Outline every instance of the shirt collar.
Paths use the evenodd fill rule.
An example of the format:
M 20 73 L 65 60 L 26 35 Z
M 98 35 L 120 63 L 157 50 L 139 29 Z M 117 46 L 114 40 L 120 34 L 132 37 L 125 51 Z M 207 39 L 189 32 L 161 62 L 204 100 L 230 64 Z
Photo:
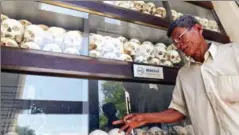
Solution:
M 208 50 L 205 54 L 204 58 L 206 59 L 210 57 L 210 55 L 213 60 L 214 60 L 216 56 L 217 48 L 217 46 L 215 44 L 211 43 L 207 44 L 209 45 L 209 49 Z M 186 65 L 189 66 L 192 64 L 190 63 L 198 64 L 196 63 L 201 64 L 203 63 L 196 61 L 191 57 L 188 57 L 188 63 L 187 61 Z

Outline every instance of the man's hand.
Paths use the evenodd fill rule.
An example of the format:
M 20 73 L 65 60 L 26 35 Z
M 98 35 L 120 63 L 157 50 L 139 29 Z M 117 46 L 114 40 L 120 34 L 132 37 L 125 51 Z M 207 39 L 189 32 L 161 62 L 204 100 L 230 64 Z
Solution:
M 173 109 L 169 109 L 162 112 L 154 113 L 140 113 L 130 114 L 124 117 L 123 120 L 114 121 L 113 124 L 115 125 L 122 124 L 126 124 L 120 129 L 119 133 L 120 132 L 127 129 L 126 134 L 127 135 L 131 132 L 132 129 L 140 127 L 147 124 L 154 123 L 172 123 L 181 120 L 185 118 L 185 115 Z
M 119 132 L 123 132 L 122 131 L 127 129 L 126 134 L 126 135 L 130 135 L 128 134 L 130 133 L 132 129 L 139 127 L 140 127 L 147 124 L 148 122 L 147 123 L 147 118 L 146 114 L 140 113 L 136 113 L 134 114 L 130 114 L 124 117 L 123 120 L 114 121 L 113 124 L 116 125 L 121 124 L 125 124 L 119 131 Z

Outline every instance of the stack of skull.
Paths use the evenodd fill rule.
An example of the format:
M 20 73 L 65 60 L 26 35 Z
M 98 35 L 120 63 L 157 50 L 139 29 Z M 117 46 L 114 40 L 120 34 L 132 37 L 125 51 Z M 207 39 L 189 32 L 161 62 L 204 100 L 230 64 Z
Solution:
M 137 129 L 135 130 L 136 134 L 137 135 L 194 135 L 194 131 L 192 125 L 185 125 L 187 126 L 182 127 L 184 126 L 174 126 L 173 125 L 172 130 L 164 130 L 160 128 L 156 127 L 153 127 L 147 130 L 148 129 Z
M 172 66 L 181 62 L 181 58 L 176 48 L 173 44 L 168 46 L 168 48 L 165 44 L 161 43 L 153 44 L 149 41 L 145 41 L 141 43 L 138 39 L 133 38 L 129 40 L 124 37 L 121 36 L 117 38 L 115 38 L 108 36 L 103 36 L 98 34 L 92 33 L 89 34 L 90 42 L 89 46 L 90 50 L 89 54 L 93 57 L 98 57 L 111 59 L 115 59 L 129 61 L 133 61 L 137 63 L 142 63 L 146 64 L 159 65 Z
M 18 20 L 10 18 L 8 16 L 1 14 L 1 45 L 3 46 L 16 47 L 34 49 L 49 51 L 56 52 L 61 52 L 73 54 L 80 54 L 81 47 L 82 45 L 82 41 L 83 37 L 81 31 L 75 30 L 70 31 L 66 31 L 65 29 L 58 27 L 49 27 L 45 25 L 41 24 L 33 24 L 30 22 L 26 20 Z
M 129 9 L 133 10 L 147 14 L 150 14 L 158 17 L 165 18 L 166 16 L 166 11 L 164 7 L 156 7 L 154 3 L 150 2 L 145 3 L 144 1 L 104 1 L 104 3 L 112 4 L 120 7 Z
M 149 129 L 141 129 L 139 128 L 134 130 L 135 135 L 193 135 L 195 134 L 193 129 L 192 125 L 185 125 L 187 126 L 182 127 L 184 126 L 174 126 L 173 125 L 172 130 L 167 130 L 167 131 L 157 127 L 153 127 Z M 123 131 L 120 133 L 118 133 L 119 129 L 117 128 L 110 130 L 109 133 L 106 132 L 98 129 L 91 132 L 89 135 L 125 135 L 125 132 Z
M 206 18 L 197 16 L 194 16 L 203 27 L 203 28 L 218 32 L 219 32 L 219 28 L 217 22 L 214 20 L 210 20 Z M 175 20 L 183 15 L 182 13 L 178 12 L 175 10 L 171 10 L 172 15 L 173 19 L 174 20 Z

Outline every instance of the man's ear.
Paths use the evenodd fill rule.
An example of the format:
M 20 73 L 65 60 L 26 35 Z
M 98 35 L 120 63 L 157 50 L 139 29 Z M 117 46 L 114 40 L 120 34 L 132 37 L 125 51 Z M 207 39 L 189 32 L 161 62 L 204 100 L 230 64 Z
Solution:
M 203 26 L 200 24 L 195 24 L 194 27 L 201 35 L 203 31 Z

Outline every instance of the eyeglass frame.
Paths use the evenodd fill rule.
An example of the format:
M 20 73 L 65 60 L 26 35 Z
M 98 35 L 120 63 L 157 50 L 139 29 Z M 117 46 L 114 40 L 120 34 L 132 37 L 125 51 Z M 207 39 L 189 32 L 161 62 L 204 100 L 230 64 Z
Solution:
M 190 30 L 190 28 L 188 28 L 182 32 L 176 39 L 172 39 L 172 40 L 175 45 L 179 43 L 180 41 L 181 43 L 182 37 L 186 32 Z

